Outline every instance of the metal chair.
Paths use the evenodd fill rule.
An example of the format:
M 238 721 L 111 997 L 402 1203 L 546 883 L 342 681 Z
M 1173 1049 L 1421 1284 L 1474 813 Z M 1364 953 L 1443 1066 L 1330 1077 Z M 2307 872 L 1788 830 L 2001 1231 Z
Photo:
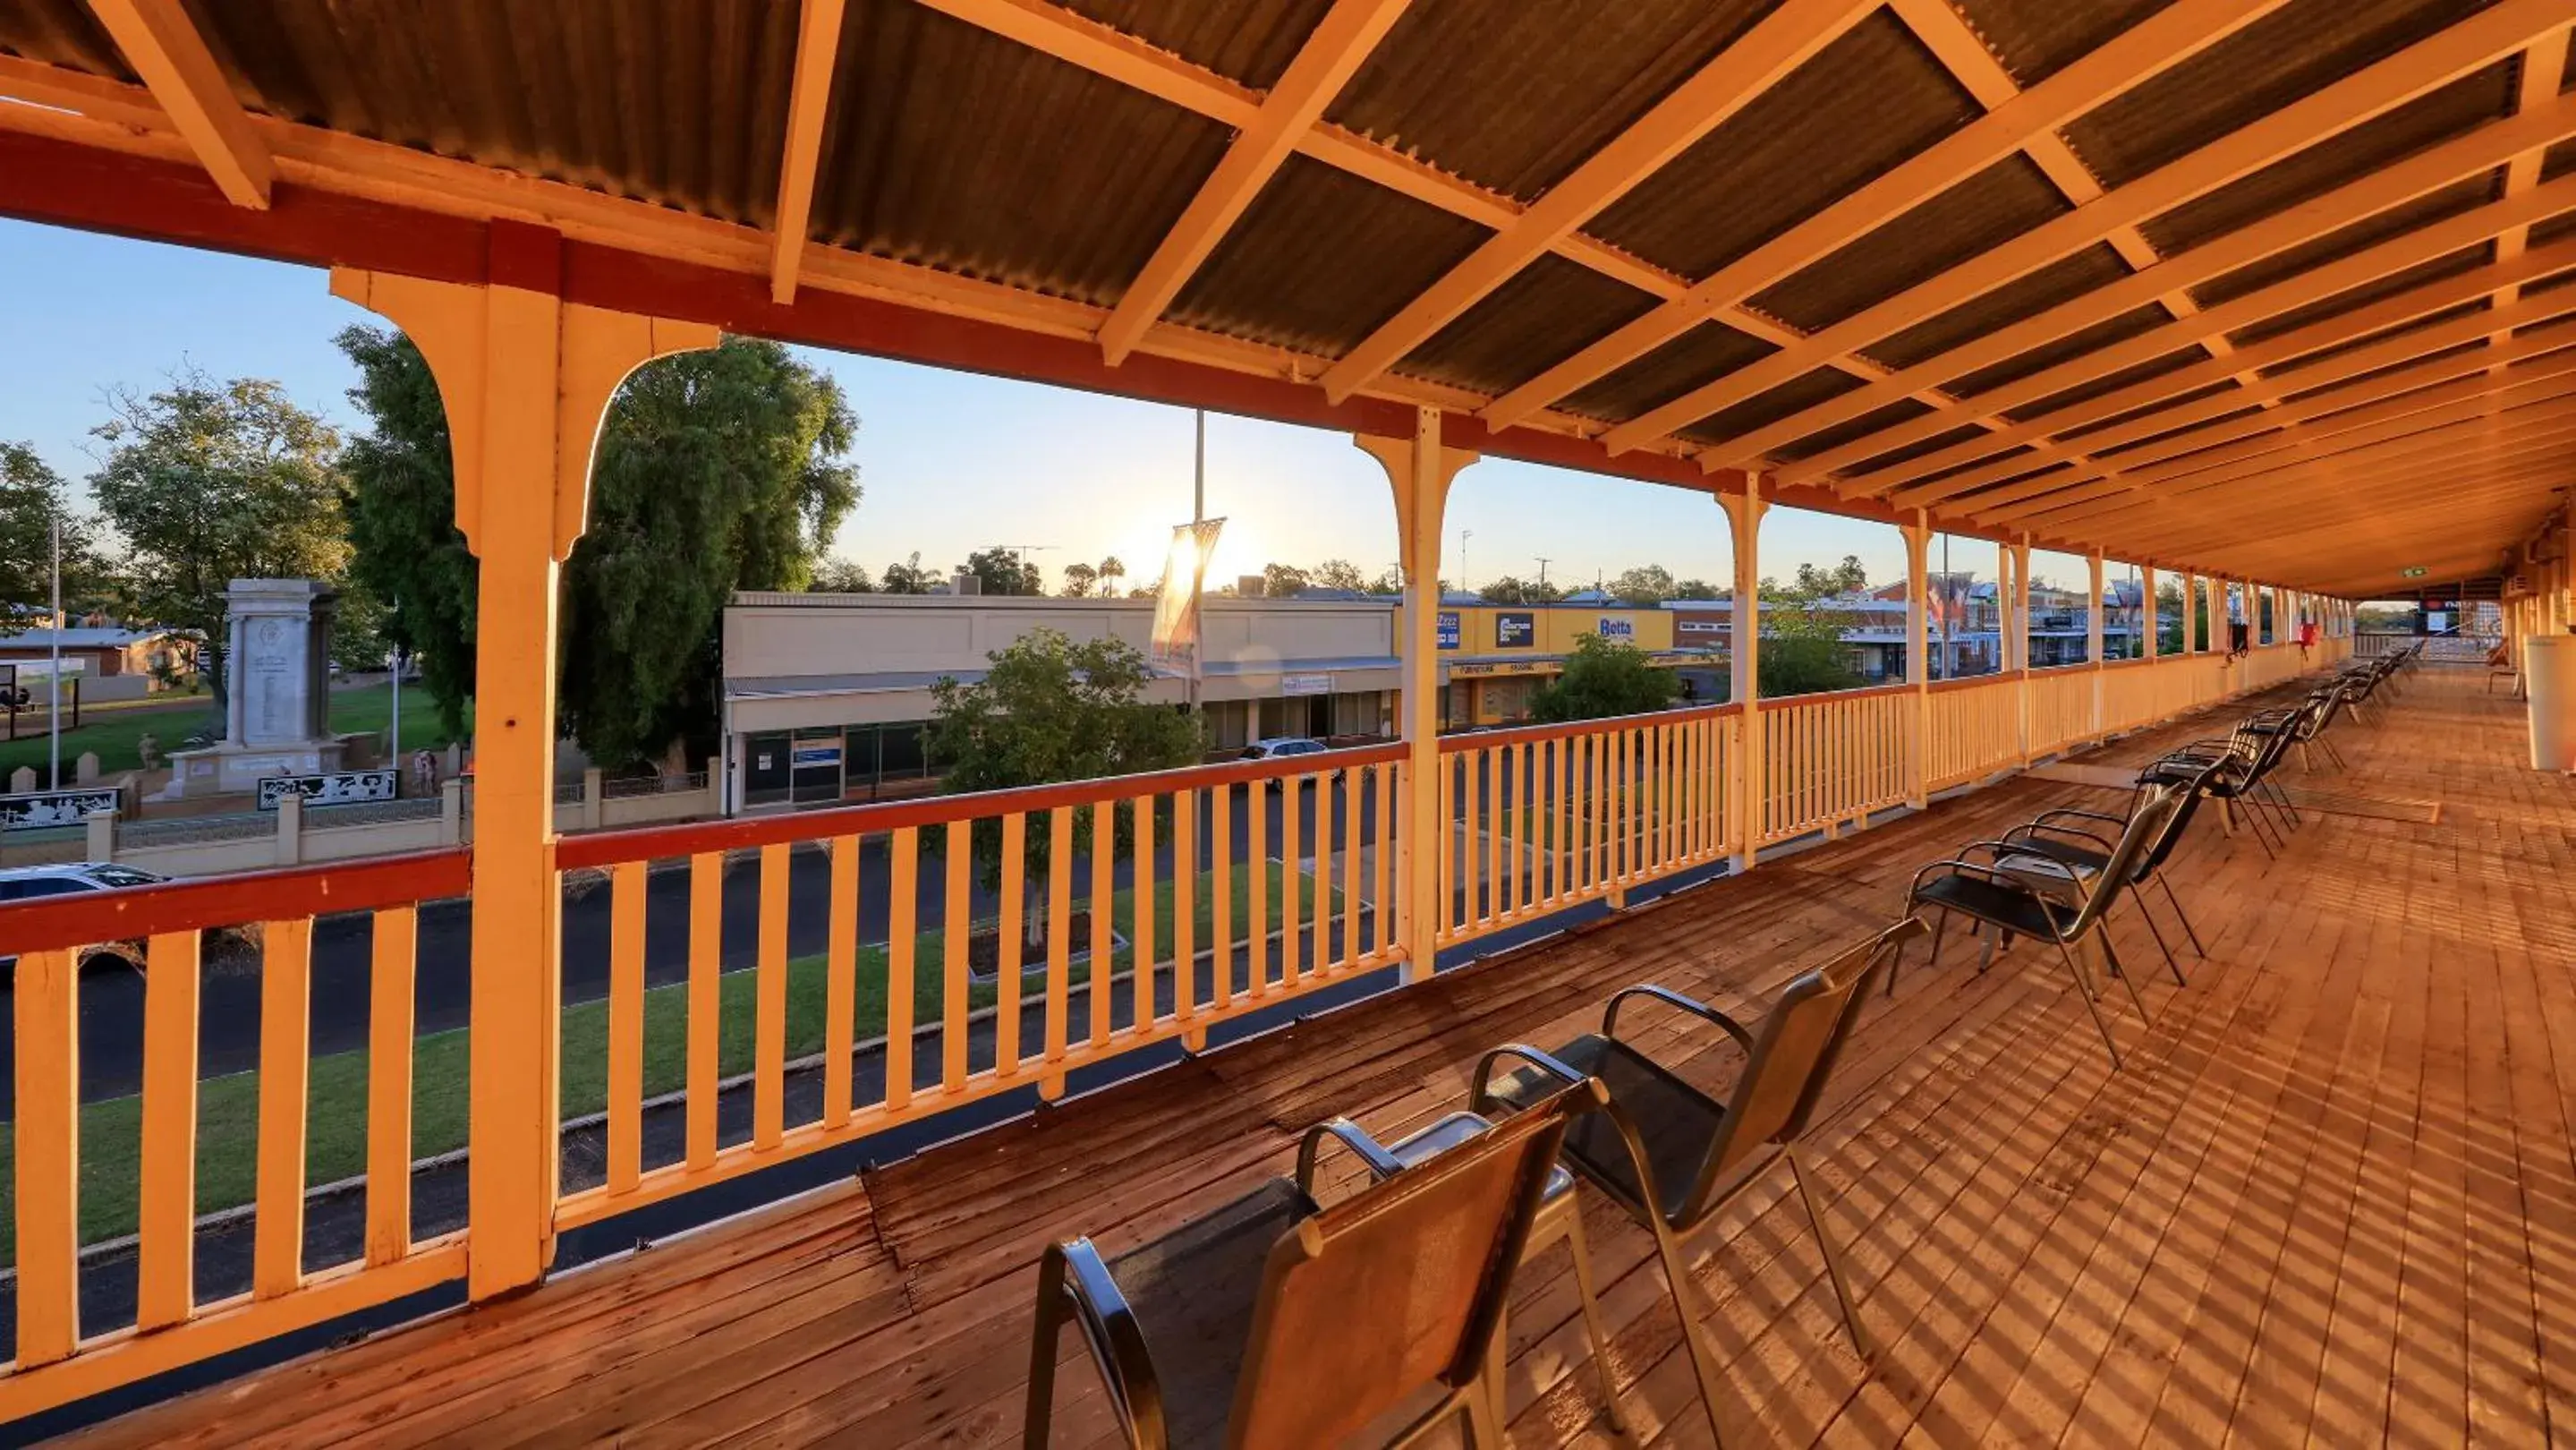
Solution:
M 1600 1086 L 1577 1078 L 1513 1119 L 1325 1208 L 1311 1192 L 1316 1151 L 1326 1137 L 1342 1141 L 1385 1170 L 1384 1153 L 1344 1120 L 1316 1126 L 1301 1145 L 1299 1179 L 1273 1179 L 1233 1203 L 1112 1260 L 1084 1237 L 1051 1246 L 1042 1260 L 1024 1432 L 1029 1447 L 1048 1444 L 1058 1339 L 1068 1317 L 1081 1327 L 1130 1450 L 1222 1445 L 1230 1450 L 1295 1450 L 1338 1444 L 1430 1392 L 1435 1399 L 1387 1442 L 1400 1446 L 1459 1416 L 1477 1450 L 1504 1445 L 1485 1377 L 1514 1267 L 1522 1256 L 1570 1120 L 1605 1101 Z
M 2276 855 L 2271 825 L 2276 824 L 2281 842 L 2286 847 L 2287 833 L 2298 821 L 2296 806 L 2268 780 L 2293 741 L 2291 732 L 2263 728 L 2250 721 L 2240 724 L 2228 739 L 2203 741 L 2177 749 L 2147 766 L 2140 774 L 2140 781 L 2192 787 L 2219 801 L 2224 828 L 2233 836 L 2238 802 L 2249 807 L 2245 817 L 2268 856 Z M 2267 811 L 2276 819 L 2267 824 Z
M 1800 1200 L 1810 1217 L 1856 1349 L 1867 1359 L 1872 1352 L 1859 1316 L 1856 1292 L 1798 1149 L 1872 977 L 1925 926 L 1910 916 L 1792 981 L 1756 1028 L 1749 1029 L 1726 1013 L 1659 986 L 1634 985 L 1611 996 L 1600 1029 L 1544 1053 L 1517 1046 L 1491 1052 L 1477 1065 L 1471 1108 L 1480 1113 L 1521 1110 L 1590 1077 L 1607 1088 L 1607 1110 L 1575 1121 L 1564 1138 L 1564 1161 L 1627 1214 L 1653 1232 L 1714 1436 L 1718 1370 L 1682 1288 L 1690 1276 L 1680 1245 L 1775 1163 L 1787 1159 Z M 1747 1059 L 1728 1099 L 1713 1098 L 1619 1035 L 1620 1007 L 1631 999 L 1669 1006 L 1723 1032 L 1744 1048 Z M 1514 1057 L 1520 1064 L 1498 1078 L 1496 1068 Z
M 1911 912 L 1933 907 L 1943 913 L 1933 933 L 1932 962 L 1937 965 L 1941 935 L 1952 912 L 1997 929 L 2000 939 L 1988 942 L 1979 972 L 2017 935 L 2046 941 L 2056 947 L 2104 1041 L 2115 1069 L 2123 1064 L 2117 1041 L 2098 1004 L 2098 991 L 2073 951 L 2089 937 L 2099 946 L 2110 974 L 2120 979 L 2142 1020 L 2152 1020 L 2130 974 L 2123 968 L 2102 925 L 2124 884 L 2136 875 L 2142 859 L 2165 834 L 2188 796 L 2183 787 L 2158 782 L 2148 785 L 2107 858 L 2089 880 L 2007 840 L 1971 842 L 1956 857 L 1922 867 L 1909 888 L 1906 908 Z M 2064 893 L 2039 884 L 2038 877 L 2062 880 Z M 1980 851 L 1989 858 L 1981 863 L 1969 858 Z
M 2107 866 L 2116 850 L 2116 837 L 2090 827 L 2107 826 L 2122 832 L 2155 784 L 2143 780 L 2133 797 L 2130 815 L 2114 815 L 2068 808 L 2055 809 L 2007 832 L 2002 840 L 2018 852 L 2043 859 L 2069 874 L 2069 884 L 2081 889 Z M 2184 837 L 2205 791 L 2205 780 L 2185 784 L 2179 806 L 2172 812 L 2162 833 L 2137 860 L 2125 884 L 2178 985 L 2189 984 L 2154 917 L 2143 890 L 2150 882 L 2160 887 L 2195 954 L 2205 959 L 2207 954 L 2162 869 Z M 2223 762 L 2212 762 L 2203 777 L 2225 769 Z M 2009 856 L 2003 863 L 2007 872 L 2015 869 Z

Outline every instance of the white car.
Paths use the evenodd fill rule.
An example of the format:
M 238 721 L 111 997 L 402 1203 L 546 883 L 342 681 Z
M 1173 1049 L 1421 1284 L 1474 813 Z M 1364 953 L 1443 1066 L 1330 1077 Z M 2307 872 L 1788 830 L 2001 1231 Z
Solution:
M 1299 756 L 1323 753 L 1329 748 L 1321 742 L 1307 737 L 1273 737 L 1255 741 L 1246 751 L 1244 758 L 1248 761 L 1265 761 L 1286 759 Z M 1280 790 L 1286 777 L 1273 777 L 1266 781 L 1267 789 Z
M 108 862 L 77 862 L 0 869 L 0 905 L 39 899 L 160 884 L 171 879 L 157 873 Z M 115 964 L 139 969 L 145 956 L 142 942 L 104 942 L 83 950 L 80 966 Z M 0 970 L 14 969 L 16 957 L 0 957 Z

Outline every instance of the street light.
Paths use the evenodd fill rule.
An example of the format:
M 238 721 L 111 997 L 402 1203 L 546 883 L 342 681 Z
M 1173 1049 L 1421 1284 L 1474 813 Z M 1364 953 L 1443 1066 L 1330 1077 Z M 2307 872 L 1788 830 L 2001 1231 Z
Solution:
M 1467 549 L 1468 540 L 1472 538 L 1472 530 L 1460 529 L 1460 578 L 1458 587 L 1463 593 L 1469 590 L 1468 578 Z

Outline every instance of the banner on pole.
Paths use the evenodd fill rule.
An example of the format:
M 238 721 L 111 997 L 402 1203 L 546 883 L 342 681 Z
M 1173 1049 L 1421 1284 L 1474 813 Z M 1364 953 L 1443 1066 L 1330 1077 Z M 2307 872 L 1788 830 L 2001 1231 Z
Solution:
M 1175 527 L 1156 604 L 1148 659 L 1157 669 L 1195 677 L 1198 664 L 1200 603 L 1205 572 L 1225 520 L 1215 519 Z

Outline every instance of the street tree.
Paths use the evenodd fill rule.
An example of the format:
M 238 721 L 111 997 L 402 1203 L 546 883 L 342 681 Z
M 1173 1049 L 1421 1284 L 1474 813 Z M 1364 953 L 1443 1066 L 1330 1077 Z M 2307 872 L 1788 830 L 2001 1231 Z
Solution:
M 1099 591 L 1103 597 L 1114 597 L 1127 575 L 1127 568 L 1116 555 L 1105 556 L 1095 567 Z
M 861 594 L 877 592 L 875 582 L 865 567 L 851 560 L 835 556 L 817 563 L 807 586 L 808 592 L 847 594 Z
M 27 443 L 0 441 L 0 613 L 15 608 L 40 608 L 51 602 L 54 524 L 60 518 L 64 601 L 68 613 L 107 602 L 116 582 L 95 547 L 93 521 L 71 510 L 68 485 Z
M 1759 613 L 1758 688 L 1762 698 L 1776 698 L 1858 687 L 1863 682 L 1851 664 L 1841 622 L 1829 612 L 1812 607 L 1820 596 L 1798 589 L 1781 590 L 1765 589 Z
M 1320 562 L 1308 575 L 1309 582 L 1316 587 L 1351 593 L 1366 593 L 1368 588 L 1368 580 L 1354 563 L 1346 559 L 1332 558 Z
M 944 677 L 933 686 L 934 716 L 928 733 L 932 760 L 945 769 L 942 790 L 953 793 L 1007 789 L 1176 768 L 1198 760 L 1204 745 L 1196 718 L 1142 698 L 1154 675 L 1142 652 L 1115 636 L 1076 642 L 1056 630 L 1037 627 L 990 656 L 985 678 L 971 684 Z M 1032 828 L 1023 836 L 1029 909 L 1024 913 L 1033 942 L 1048 916 L 1043 907 L 1052 845 L 1048 831 Z M 1003 833 L 998 818 L 979 818 L 971 830 L 974 859 L 986 888 L 999 889 Z M 1078 857 L 1095 848 L 1094 810 L 1076 811 L 1072 845 Z M 1133 837 L 1129 812 L 1112 811 L 1112 845 Z
M 1674 588 L 1673 598 L 1691 600 L 1711 600 L 1727 598 L 1732 594 L 1730 588 L 1713 584 L 1705 579 L 1694 577 L 1677 581 Z
M 1045 594 L 1043 576 L 1039 566 L 1013 549 L 997 547 L 970 553 L 964 566 L 965 571 L 978 579 L 982 594 L 1008 596 L 1036 596 Z
M 714 745 L 721 608 L 735 589 L 802 590 L 813 582 L 827 543 L 860 496 L 855 470 L 843 461 L 858 426 L 835 383 L 773 343 L 729 339 L 717 349 L 666 357 L 637 370 L 612 401 L 595 454 L 589 524 L 565 571 L 561 703 L 564 723 L 594 758 L 612 769 Z M 359 575 L 386 600 L 392 633 L 417 650 L 444 721 L 459 723 L 473 684 L 474 564 L 455 531 L 452 459 L 434 380 L 408 339 L 358 326 L 338 339 L 362 375 L 351 399 L 369 416 L 371 433 L 351 446 L 348 500 Z
M 933 585 L 938 581 L 933 573 L 920 567 L 920 554 L 915 550 L 906 560 L 888 564 L 881 576 L 881 590 L 887 594 L 921 595 L 929 593 Z
M 1608 591 L 1621 601 L 1635 605 L 1650 606 L 1675 597 L 1675 583 L 1670 571 L 1658 564 L 1649 564 L 1624 570 L 1610 582 Z
M 1062 596 L 1068 598 L 1088 598 L 1101 581 L 1099 571 L 1090 563 L 1078 561 L 1065 566 Z
M 343 515 L 339 436 L 321 418 L 294 404 L 274 381 L 244 378 L 221 383 L 200 371 L 185 371 L 156 393 L 119 392 L 110 398 L 111 419 L 92 431 L 105 449 L 104 461 L 89 483 L 103 516 L 126 543 L 139 611 L 165 626 L 201 631 L 207 641 L 208 678 L 219 707 L 229 698 L 223 654 L 229 583 L 233 578 L 341 578 L 352 552 Z
M 1287 564 L 1269 563 L 1263 568 L 1264 593 L 1266 597 L 1277 598 L 1292 597 L 1306 590 L 1310 581 L 1305 571 Z
M 1554 723 L 1641 714 L 1669 707 L 1678 696 L 1680 685 L 1672 672 L 1655 667 L 1646 653 L 1631 644 L 1591 634 L 1578 636 L 1559 676 L 1534 694 L 1531 707 L 1535 720 Z
M 1536 605 L 1558 602 L 1563 596 L 1563 591 L 1552 584 L 1524 580 L 1506 573 L 1493 579 L 1479 591 L 1480 597 L 1489 603 L 1515 605 Z

